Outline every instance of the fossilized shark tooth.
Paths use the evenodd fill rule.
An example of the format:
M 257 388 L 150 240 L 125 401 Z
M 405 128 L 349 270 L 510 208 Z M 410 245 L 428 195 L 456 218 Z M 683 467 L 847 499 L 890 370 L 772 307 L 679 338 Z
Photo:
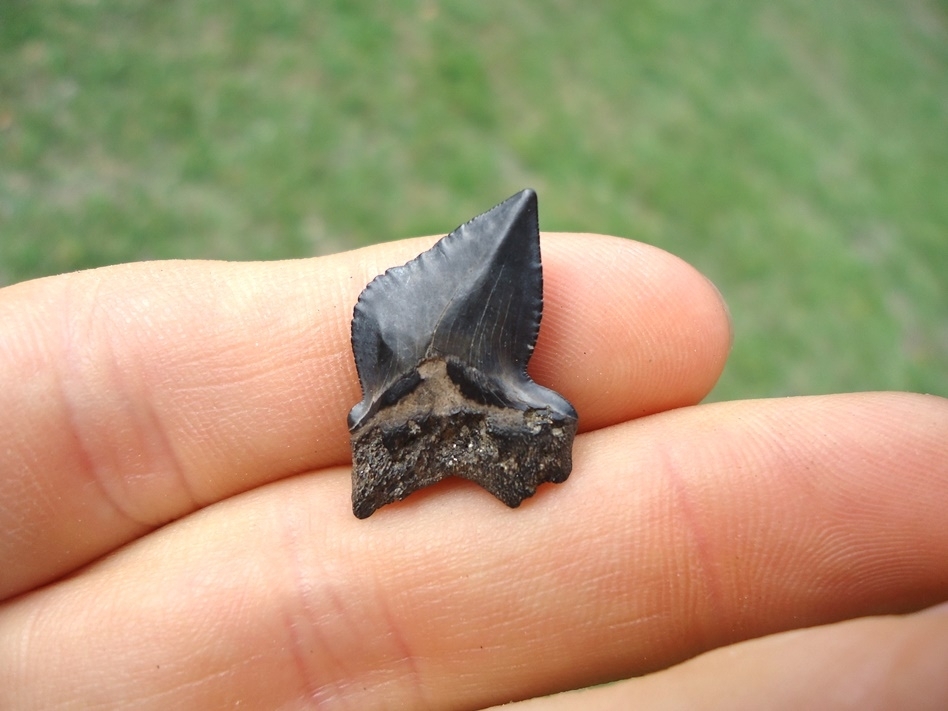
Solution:
M 353 452 L 353 513 L 360 518 L 450 475 L 475 481 L 510 507 L 516 507 L 543 482 L 563 482 L 572 468 L 571 451 L 578 415 L 567 399 L 529 379 L 526 369 L 537 339 L 542 310 L 542 282 L 536 193 L 528 188 L 463 225 L 416 258 L 373 279 L 359 297 L 352 322 L 352 346 L 364 399 L 351 409 L 348 420 Z

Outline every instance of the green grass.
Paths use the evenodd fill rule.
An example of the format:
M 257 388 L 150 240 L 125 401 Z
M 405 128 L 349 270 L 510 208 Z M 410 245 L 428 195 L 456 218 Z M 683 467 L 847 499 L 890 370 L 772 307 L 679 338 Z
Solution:
M 543 229 L 601 231 L 654 243 L 694 263 L 718 284 L 731 306 L 737 335 L 731 361 L 713 399 L 889 388 L 948 394 L 948 12 L 945 0 L 828 0 L 603 2 L 594 11 L 582 2 L 467 3 L 429 0 L 386 3 L 222 0 L 5 0 L 0 5 L 0 285 L 46 274 L 130 260 L 176 257 L 269 259 L 325 253 L 416 234 L 443 232 L 527 184 L 539 189 Z

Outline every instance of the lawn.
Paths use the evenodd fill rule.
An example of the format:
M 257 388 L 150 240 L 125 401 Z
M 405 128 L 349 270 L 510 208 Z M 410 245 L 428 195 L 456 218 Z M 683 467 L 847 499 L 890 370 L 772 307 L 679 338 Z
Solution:
M 681 0 L 586 3 L 570 0 L 512 3 L 403 0 L 389 3 L 222 0 L 4 0 L 0 5 L 0 285 L 47 274 L 131 260 L 162 258 L 274 259 L 322 254 L 417 234 L 442 233 L 526 185 L 538 189 L 543 229 L 610 233 L 659 245 L 691 262 L 716 282 L 730 304 L 737 334 L 731 360 L 713 399 L 893 388 L 948 394 L 948 5 L 942 0 L 748 0 L 739 4 Z

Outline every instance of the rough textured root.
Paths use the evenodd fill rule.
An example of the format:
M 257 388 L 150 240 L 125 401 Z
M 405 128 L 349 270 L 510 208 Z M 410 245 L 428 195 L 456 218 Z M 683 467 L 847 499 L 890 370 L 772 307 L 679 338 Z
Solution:
M 458 476 L 479 484 L 510 507 L 516 507 L 544 482 L 559 483 L 566 480 L 572 468 L 571 451 L 576 429 L 576 420 L 555 421 L 548 410 L 517 411 L 472 407 L 445 414 L 430 414 L 414 419 L 371 422 L 353 434 L 353 513 L 363 519 L 381 506 L 403 499 L 413 492 L 449 476 Z

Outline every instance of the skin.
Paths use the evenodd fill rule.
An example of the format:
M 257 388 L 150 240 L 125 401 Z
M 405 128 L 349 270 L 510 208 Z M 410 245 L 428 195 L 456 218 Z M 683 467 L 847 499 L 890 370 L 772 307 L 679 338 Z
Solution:
M 421 252 L 433 239 L 410 240 L 312 260 L 259 264 L 159 262 L 119 266 L 22 283 L 0 290 L 0 687 L 0 708 L 209 708 L 474 709 L 522 699 L 524 709 L 693 708 L 948 708 L 948 608 L 927 608 L 948 598 L 948 400 L 906 393 L 870 393 L 697 405 L 719 378 L 732 339 L 728 313 L 716 289 L 696 271 L 667 252 L 601 235 L 543 235 L 545 312 L 530 375 L 569 398 L 581 415 L 572 476 L 511 510 L 468 481 L 445 481 L 359 521 L 351 515 L 347 411 L 361 396 L 349 348 L 349 324 L 356 297 L 372 276 Z

